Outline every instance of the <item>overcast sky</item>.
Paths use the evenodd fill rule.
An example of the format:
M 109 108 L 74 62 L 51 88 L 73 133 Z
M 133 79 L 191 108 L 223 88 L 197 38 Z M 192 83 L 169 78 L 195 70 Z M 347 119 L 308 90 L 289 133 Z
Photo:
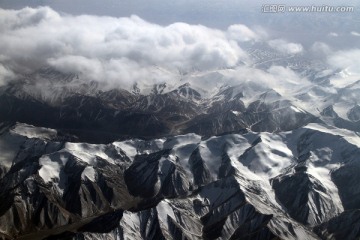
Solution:
M 195 1 L 187 0 L 132 0 L 130 1 L 118 0 L 25 0 L 0 0 L 0 7 L 5 8 L 13 8 L 18 9 L 27 6 L 35 7 L 38 6 L 49 6 L 57 11 L 64 12 L 77 15 L 82 14 L 107 15 L 117 17 L 124 17 L 135 14 L 149 21 L 161 24 L 169 24 L 180 21 L 195 24 L 203 24 L 212 27 L 226 27 L 237 22 L 262 22 L 266 23 L 268 18 L 282 18 L 281 14 L 262 14 L 261 9 L 263 4 L 311 5 L 321 5 L 325 4 L 330 5 L 359 5 L 359 1 L 353 0 L 275 0 L 277 1 L 261 0 L 256 1 L 250 0 L 199 0 Z
M 268 32 L 283 38 L 288 38 L 293 41 L 299 41 L 305 44 L 312 44 L 314 39 L 308 39 L 312 37 L 325 42 L 324 38 L 330 32 L 344 32 L 355 31 L 360 32 L 360 19 L 359 0 L 278 0 L 274 1 L 264 0 L 255 1 L 251 0 L 199 0 L 195 1 L 185 0 L 172 1 L 168 0 L 133 0 L 129 1 L 119 0 L 6 0 L 0 0 L 0 7 L 7 9 L 20 9 L 26 6 L 36 7 L 39 6 L 49 6 L 57 12 L 76 15 L 85 14 L 119 17 L 128 17 L 134 14 L 150 22 L 165 25 L 177 22 L 185 22 L 191 24 L 200 24 L 213 28 L 226 29 L 229 25 L 241 23 L 251 27 L 260 26 L 267 28 Z M 275 4 L 283 4 L 295 6 L 314 5 L 320 6 L 324 4 L 334 6 L 356 6 L 356 11 L 352 13 L 339 13 L 335 14 L 323 13 L 310 13 L 302 14 L 296 13 L 274 14 L 264 13 L 261 11 L 263 4 Z M 334 45 L 343 44 L 345 40 L 347 45 L 354 45 L 354 40 L 345 38 L 341 40 L 337 39 L 332 39 Z

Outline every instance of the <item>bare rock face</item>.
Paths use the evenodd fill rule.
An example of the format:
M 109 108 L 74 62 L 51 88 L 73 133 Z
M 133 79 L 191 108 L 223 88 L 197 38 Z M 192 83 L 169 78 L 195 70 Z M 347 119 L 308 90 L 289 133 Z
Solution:
M 281 176 L 279 176 L 272 180 L 272 185 L 280 203 L 284 206 L 291 217 L 303 224 L 313 226 L 317 225 L 339 214 L 340 210 L 327 194 L 329 190 L 324 187 L 320 181 L 300 169 L 301 170 L 295 170 L 296 172 L 292 174 Z
M 358 209 L 356 210 L 352 210 L 346 211 L 328 221 L 323 223 L 315 228 L 314 231 L 323 239 L 345 239 L 343 240 L 358 239 L 360 236 L 360 232 L 358 227 L 360 219 L 360 213 Z

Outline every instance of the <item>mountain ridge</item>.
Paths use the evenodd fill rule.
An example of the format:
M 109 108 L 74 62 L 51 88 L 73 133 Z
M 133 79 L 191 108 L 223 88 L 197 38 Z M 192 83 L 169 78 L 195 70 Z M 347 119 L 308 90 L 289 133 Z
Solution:
M 311 226 L 319 227 L 324 235 L 326 221 L 334 219 L 343 211 L 342 205 L 357 192 L 346 190 L 344 175 L 336 174 L 352 164 L 359 153 L 345 154 L 353 151 L 359 152 L 360 141 L 359 137 L 349 132 L 328 133 L 325 125 L 313 124 L 292 131 L 279 133 L 259 133 L 229 134 L 202 140 L 200 136 L 193 134 L 153 140 L 127 140 L 106 145 L 85 143 L 57 142 L 56 131 L 23 124 L 19 124 L 1 135 L 0 145 L 4 154 L 1 162 L 14 156 L 13 162 L 2 166 L 1 183 L 5 190 L 2 199 L 22 199 L 27 209 L 35 215 L 25 216 L 21 209 L 2 205 L 2 219 L 13 219 L 15 213 L 28 219 L 5 230 L 2 224 L 2 231 L 9 235 L 16 233 L 26 239 L 26 229 L 34 229 L 26 224 L 40 224 L 35 229 L 49 228 L 44 233 L 53 234 L 57 226 L 69 226 L 69 235 L 76 237 L 74 225 L 55 218 L 60 212 L 48 212 L 50 218 L 39 217 L 37 221 L 31 220 L 33 216 L 45 214 L 46 205 L 52 202 L 76 219 L 78 231 L 107 231 L 105 225 L 99 223 L 108 219 L 124 219 L 104 236 L 129 236 L 139 231 L 127 229 L 128 217 L 145 217 L 155 226 L 143 231 L 151 231 L 154 238 L 178 238 L 182 236 L 193 239 L 218 236 L 223 239 L 237 238 L 247 233 L 251 239 L 270 239 L 275 236 L 281 239 L 320 239 L 311 231 Z M 318 203 L 321 208 L 332 205 L 341 208 L 337 211 L 329 211 L 333 215 L 328 216 L 325 211 L 316 211 L 313 216 L 320 219 L 315 222 L 300 217 L 311 213 L 310 209 L 317 209 L 312 200 L 304 200 L 311 208 L 306 210 L 283 200 L 289 198 L 287 188 L 291 188 L 293 183 L 299 191 L 293 193 L 295 198 L 321 190 L 322 200 Z M 299 188 L 305 182 L 296 180 L 292 176 L 309 176 L 310 182 L 316 183 L 320 187 Z M 247 200 L 245 205 L 234 206 L 229 195 L 233 191 Z M 255 225 L 241 225 L 240 214 L 251 214 Z M 37 199 L 41 196 L 47 200 L 39 205 L 39 210 L 31 210 L 32 203 L 27 198 Z M 85 220 L 93 213 L 100 213 L 99 217 L 90 219 L 104 227 L 92 228 Z M 331 161 L 319 164 L 316 157 L 301 158 L 306 152 L 324 159 L 328 156 Z M 327 171 L 337 180 L 330 185 L 330 180 L 326 180 Z M 255 169 L 245 163 L 253 163 L 257 157 L 260 161 Z M 173 209 L 175 216 L 168 211 L 161 210 L 164 204 Z M 266 166 L 273 161 L 272 172 L 258 166 Z M 193 222 L 193 214 L 201 216 L 200 222 Z M 324 145 L 335 151 L 324 154 Z M 101 236 L 100 233 L 82 233 L 86 236 Z M 278 186 L 283 180 L 288 179 L 284 189 Z M 15 143 L 12 148 L 4 148 L 4 143 Z M 323 138 L 322 143 L 308 138 Z M 348 211 L 355 208 L 344 205 L 344 209 Z M 189 223 L 199 225 L 199 228 L 190 227 Z M 310 142 L 320 143 L 317 145 L 306 145 Z M 223 199 L 219 198 L 217 194 L 224 194 Z M 145 234 L 136 238 L 146 239 Z M 336 203 L 331 203 L 331 199 L 338 199 Z M 259 231 L 258 226 L 267 226 Z M 337 160 L 340 155 L 346 158 Z M 253 154 L 249 152 L 258 147 Z M 141 175 L 143 183 L 138 182 Z M 220 222 L 224 215 L 224 223 Z M 213 146 L 219 146 L 218 151 Z M 234 225 L 235 218 L 238 225 Z

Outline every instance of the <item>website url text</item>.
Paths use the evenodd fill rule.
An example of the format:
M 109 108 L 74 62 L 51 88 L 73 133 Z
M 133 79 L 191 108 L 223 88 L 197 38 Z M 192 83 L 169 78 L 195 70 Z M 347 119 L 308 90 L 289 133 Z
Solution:
M 307 6 L 289 6 L 282 4 L 264 4 L 266 5 L 262 5 L 262 12 L 267 13 L 278 13 L 293 12 L 298 13 L 303 12 L 307 12 L 311 13 L 315 12 L 315 13 L 319 12 L 324 13 L 322 12 L 338 13 L 336 12 L 341 13 L 354 12 L 355 7 L 353 6 L 335 6 L 323 5 L 319 6 L 315 5 Z

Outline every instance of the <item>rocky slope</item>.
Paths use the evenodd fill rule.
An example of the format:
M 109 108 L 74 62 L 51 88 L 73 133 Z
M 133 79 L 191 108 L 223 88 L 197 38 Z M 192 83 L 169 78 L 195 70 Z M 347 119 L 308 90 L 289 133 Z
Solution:
M 67 238 L 80 239 L 249 239 L 352 239 L 359 237 L 356 213 L 360 186 L 355 174 L 360 154 L 360 137 L 349 131 L 330 128 L 320 124 L 310 124 L 292 131 L 277 133 L 261 133 L 229 134 L 205 139 L 195 133 L 151 140 L 134 139 L 103 144 L 95 144 L 68 142 L 58 135 L 57 131 L 19 123 L 5 129 L 0 137 L 1 161 L 0 231 L 3 239 L 63 239 Z M 335 222 L 342 222 L 346 218 L 346 228 L 339 228 Z
M 150 86 L 135 85 L 130 89 L 104 89 L 99 82 L 89 82 L 72 73 L 65 74 L 50 68 L 45 68 L 0 87 L 0 239 L 236 239 L 359 239 L 360 180 L 358 176 L 360 151 L 359 122 L 359 81 L 341 82 L 332 81 L 330 76 L 337 76 L 342 73 L 322 73 L 303 66 L 294 70 L 312 81 L 305 86 L 284 81 L 280 87 L 253 81 L 236 81 L 233 69 L 228 69 L 182 74 L 178 81 Z M 264 59 L 259 59 L 258 66 L 268 62 Z M 294 57 L 294 66 L 299 66 L 298 59 Z
M 228 132 L 249 130 L 259 132 L 263 131 L 274 132 L 291 130 L 317 120 L 316 116 L 299 108 L 286 98 L 274 90 L 252 82 L 248 82 L 235 85 L 225 85 L 213 88 L 213 94 L 200 89 L 196 84 L 204 78 L 214 82 L 220 77 L 224 77 L 230 70 L 225 70 L 221 73 L 206 73 L 189 77 L 186 83 L 179 82 L 178 86 L 154 85 L 148 94 L 144 88 L 141 94 L 133 91 L 120 89 L 103 91 L 99 83 L 93 82 L 88 83 L 82 82 L 73 74 L 65 74 L 46 68 L 0 88 L 0 122 L 21 122 L 60 130 L 61 134 L 75 136 L 79 141 L 83 141 L 96 143 L 109 142 L 122 138 L 134 137 L 149 138 L 159 137 L 179 134 L 194 133 L 204 136 L 211 136 Z M 356 111 L 352 115 L 356 117 Z

